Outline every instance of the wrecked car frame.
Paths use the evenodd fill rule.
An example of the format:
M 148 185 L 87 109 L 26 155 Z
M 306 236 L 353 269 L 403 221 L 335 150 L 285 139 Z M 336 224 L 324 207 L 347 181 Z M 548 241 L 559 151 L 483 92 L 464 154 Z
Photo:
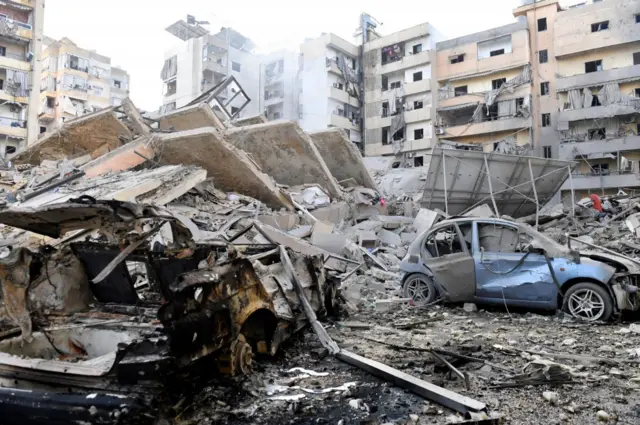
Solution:
M 404 294 L 419 303 L 428 304 L 440 299 L 453 302 L 472 302 L 542 309 L 563 309 L 571 315 L 586 320 L 608 320 L 614 313 L 624 310 L 637 310 L 640 305 L 637 296 L 640 267 L 635 263 L 614 255 L 587 251 L 579 252 L 560 245 L 527 225 L 499 219 L 459 218 L 444 221 L 419 235 L 411 245 L 399 268 L 405 273 L 403 280 Z

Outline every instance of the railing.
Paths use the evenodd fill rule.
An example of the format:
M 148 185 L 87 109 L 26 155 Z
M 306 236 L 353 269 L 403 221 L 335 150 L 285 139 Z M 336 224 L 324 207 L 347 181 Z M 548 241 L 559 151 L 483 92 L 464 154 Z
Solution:
M 24 55 L 6 52 L 5 55 L 1 55 L 3 56 L 12 59 L 22 61 L 26 61 L 26 56 Z
M 76 70 L 87 73 L 89 72 L 89 68 L 87 67 L 82 67 L 70 63 L 66 68 Z
M 615 171 L 603 170 L 593 170 L 586 173 L 582 173 L 576 172 L 572 173 L 572 177 L 582 178 L 585 177 L 604 176 L 627 175 L 634 174 L 634 170 L 619 170 Z
M 32 25 L 27 23 L 22 23 L 24 22 L 14 20 L 5 16 L 0 16 L 0 20 L 3 20 L 9 23 L 11 23 L 26 29 L 31 30 L 32 30 Z
M 26 121 L 8 117 L 4 117 L 0 116 L 0 126 L 7 126 L 19 128 L 26 128 Z

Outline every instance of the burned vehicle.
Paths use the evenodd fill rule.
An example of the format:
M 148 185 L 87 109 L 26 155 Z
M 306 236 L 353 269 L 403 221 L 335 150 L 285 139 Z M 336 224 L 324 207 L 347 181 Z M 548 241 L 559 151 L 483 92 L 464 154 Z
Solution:
M 443 221 L 419 235 L 411 245 L 399 268 L 405 273 L 402 281 L 404 294 L 420 304 L 429 304 L 441 299 L 452 302 L 472 302 L 540 309 L 562 309 L 575 317 L 590 321 L 604 321 L 623 310 L 637 310 L 640 305 L 638 294 L 638 279 L 640 275 L 640 265 L 624 257 L 605 253 L 585 251 L 578 252 L 555 242 L 527 225 L 499 219 L 457 218 Z
M 226 240 L 194 241 L 189 229 L 193 224 L 160 208 L 115 201 L 99 201 L 86 197 L 66 203 L 29 209 L 8 209 L 0 212 L 0 222 L 54 238 L 67 237 L 35 251 L 22 247 L 10 248 L 0 260 L 0 281 L 5 312 L 0 333 L 0 411 L 4 423 L 35 424 L 106 423 L 154 423 L 159 394 L 167 381 L 196 362 L 209 361 L 223 373 L 235 375 L 251 372 L 253 357 L 259 353 L 273 355 L 284 340 L 307 323 L 298 295 L 303 293 L 317 314 L 325 312 L 325 292 L 328 288 L 321 259 L 287 252 L 275 245 L 232 245 Z

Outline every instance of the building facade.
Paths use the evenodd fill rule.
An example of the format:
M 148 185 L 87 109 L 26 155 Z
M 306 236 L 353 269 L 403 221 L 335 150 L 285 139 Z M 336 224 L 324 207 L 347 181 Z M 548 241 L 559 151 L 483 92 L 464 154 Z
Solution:
M 299 118 L 299 110 L 298 106 L 299 100 L 298 56 L 295 52 L 284 50 L 280 50 L 261 57 L 260 74 L 260 109 L 268 121 L 283 119 L 297 121 Z
M 317 38 L 307 40 L 300 45 L 299 82 L 299 122 L 302 128 L 307 131 L 315 131 L 336 127 L 344 129 L 351 141 L 361 146 L 362 140 L 361 124 L 362 96 L 359 92 L 359 47 L 335 35 L 336 34 L 324 34 Z
M 37 116 L 39 108 L 39 74 L 42 31 L 44 12 L 44 2 L 40 0 L 16 0 L 0 2 L 0 157 L 14 152 L 21 146 L 38 138 Z
M 250 40 L 231 28 L 224 28 L 219 32 L 213 35 L 203 28 L 201 32 L 182 32 L 179 36 L 184 42 L 176 48 L 165 53 L 165 61 L 161 74 L 163 82 L 163 104 L 162 111 L 167 112 L 184 106 L 204 92 L 212 88 L 231 75 L 235 77 L 251 101 L 238 117 L 248 117 L 261 113 L 259 92 L 260 86 L 260 58 L 252 53 L 254 46 Z M 244 99 L 237 98 L 232 100 L 229 106 L 232 113 L 243 104 Z M 185 21 L 179 21 L 166 30 L 175 34 L 171 29 L 179 25 L 186 26 Z M 224 96 L 233 97 L 233 93 L 229 93 Z
M 111 66 L 111 59 L 94 51 L 81 48 L 68 38 L 64 38 L 58 41 L 49 39 L 42 55 L 42 72 L 40 78 L 40 104 L 38 120 L 41 135 L 58 129 L 66 120 L 71 119 L 114 105 L 119 105 L 124 98 L 128 96 L 129 84 L 129 77 L 126 71 Z
M 434 63 L 436 42 L 442 38 L 439 32 L 427 22 L 383 37 L 375 38 L 365 43 L 363 47 L 364 110 L 364 152 L 365 156 L 394 155 L 404 158 L 404 166 L 420 166 L 425 163 L 424 154 L 435 145 L 437 140 L 433 126 L 436 116 L 434 97 L 437 86 L 436 82 L 432 77 L 432 64 Z

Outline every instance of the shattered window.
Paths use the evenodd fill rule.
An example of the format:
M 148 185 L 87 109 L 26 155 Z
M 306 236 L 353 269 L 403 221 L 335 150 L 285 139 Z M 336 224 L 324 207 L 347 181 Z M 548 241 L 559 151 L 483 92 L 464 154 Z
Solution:
M 478 223 L 478 240 L 481 251 L 488 252 L 505 252 L 509 253 L 518 252 L 519 243 L 518 232 L 516 228 L 493 223 Z
M 459 236 L 454 225 L 450 225 L 440 229 L 430 234 L 426 240 L 426 249 L 428 250 L 432 257 L 440 257 L 446 255 L 457 253 L 464 252 Z
M 597 32 L 609 29 L 609 21 L 604 21 L 602 22 L 591 24 L 591 31 L 593 32 Z

